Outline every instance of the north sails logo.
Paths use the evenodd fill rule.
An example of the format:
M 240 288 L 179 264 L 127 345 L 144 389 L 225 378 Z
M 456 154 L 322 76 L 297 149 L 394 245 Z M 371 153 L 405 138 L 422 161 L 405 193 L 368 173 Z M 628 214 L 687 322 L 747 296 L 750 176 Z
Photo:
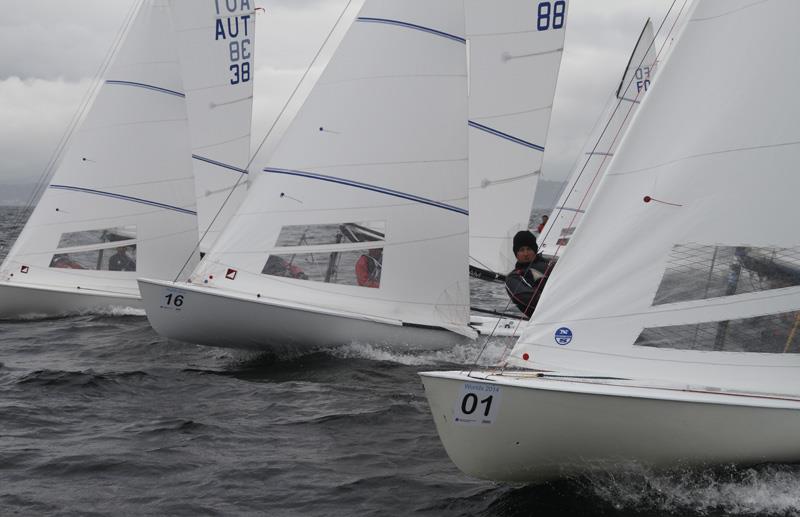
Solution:
M 226 279 L 234 280 L 236 276 L 237 272 L 238 271 L 232 268 L 228 268 L 226 273 L 225 276 Z
M 555 340 L 558 345 L 566 345 L 570 343 L 573 337 L 573 334 L 570 328 L 564 327 L 560 327 L 562 328 L 557 329 L 554 335 Z

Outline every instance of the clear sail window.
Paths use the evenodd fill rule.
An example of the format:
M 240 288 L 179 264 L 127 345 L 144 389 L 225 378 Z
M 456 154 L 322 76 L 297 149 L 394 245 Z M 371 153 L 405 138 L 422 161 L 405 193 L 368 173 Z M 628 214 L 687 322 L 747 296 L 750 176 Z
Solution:
M 636 340 L 635 345 L 659 348 L 686 350 L 741 352 L 766 353 L 800 353 L 800 312 L 786 312 L 772 315 L 687 325 L 679 325 L 644 329 Z
M 109 242 L 113 242 L 131 240 L 135 240 L 137 232 L 135 224 L 121 227 L 63 233 L 60 237 L 58 248 L 64 248 L 97 244 L 104 244 Z
M 375 288 L 380 286 L 382 267 L 383 248 L 373 248 L 361 250 L 352 250 L 315 253 L 275 254 L 269 256 L 262 270 L 262 274 L 319 282 Z
M 361 242 L 379 242 L 385 240 L 385 222 L 363 222 L 361 223 L 341 223 L 306 225 L 291 225 L 282 227 L 275 246 L 280 247 L 306 246 Z
M 729 296 L 800 285 L 800 247 L 790 248 L 715 246 L 696 244 L 681 244 L 672 248 L 661 282 L 653 301 L 654 305 Z
M 69 253 L 59 253 L 52 256 L 49 267 L 53 268 L 68 269 L 94 270 L 113 271 L 136 271 L 136 245 L 128 245 L 119 247 Z

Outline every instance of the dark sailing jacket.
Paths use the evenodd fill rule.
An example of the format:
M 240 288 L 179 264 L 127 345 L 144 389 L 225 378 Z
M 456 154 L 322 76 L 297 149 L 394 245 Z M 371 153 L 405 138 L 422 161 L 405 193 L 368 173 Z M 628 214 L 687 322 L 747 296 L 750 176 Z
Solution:
M 529 318 L 530 318 L 538 302 L 547 279 L 546 274 L 549 263 L 538 254 L 533 263 L 523 263 L 517 262 L 513 271 L 506 275 L 506 289 L 513 303 Z

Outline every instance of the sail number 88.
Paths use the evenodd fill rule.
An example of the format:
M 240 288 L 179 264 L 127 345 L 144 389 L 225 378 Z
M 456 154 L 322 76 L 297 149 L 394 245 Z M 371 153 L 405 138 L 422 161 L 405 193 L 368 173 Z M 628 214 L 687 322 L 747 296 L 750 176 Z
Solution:
M 554 2 L 544 1 L 538 3 L 537 28 L 538 31 L 545 31 L 551 29 L 559 29 L 563 28 L 566 11 L 566 2 L 563 0 L 558 0 Z
M 461 402 L 461 410 L 464 415 L 470 415 L 475 412 L 479 405 L 479 404 L 484 405 L 483 416 L 488 417 L 489 415 L 493 396 L 491 395 L 479 401 L 479 399 L 477 395 L 473 393 L 467 393 L 463 398 Z

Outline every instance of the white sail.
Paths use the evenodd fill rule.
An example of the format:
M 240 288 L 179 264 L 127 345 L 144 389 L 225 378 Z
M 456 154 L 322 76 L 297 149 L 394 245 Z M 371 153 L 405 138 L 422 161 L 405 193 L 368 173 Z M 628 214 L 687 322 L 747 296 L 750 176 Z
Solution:
M 182 75 L 190 125 L 200 243 L 200 250 L 204 252 L 211 246 L 244 197 L 247 186 L 253 92 L 256 13 L 254 9 L 254 0 L 170 0 L 170 6 L 180 54 Z
M 795 23 L 800 17 L 800 4 L 792 0 L 757 2 L 741 0 L 707 0 L 698 2 L 684 32 L 644 102 L 614 158 L 583 221 L 545 289 L 532 322 L 511 355 L 513 364 L 678 382 L 736 390 L 800 395 L 800 279 L 800 237 L 798 233 L 800 177 L 795 169 L 800 161 L 800 105 L 797 101 L 798 70 L 785 64 L 793 62 L 800 51 Z
M 527 228 L 544 151 L 558 73 L 563 52 L 568 2 L 564 0 L 533 2 L 525 0 L 504 0 L 500 3 L 481 0 L 466 0 L 467 35 L 469 42 L 470 83 L 469 98 L 469 149 L 470 263 L 474 268 L 504 274 L 513 268 L 512 238 L 517 231 Z
M 139 9 L 94 101 L 84 120 L 72 137 L 68 148 L 42 197 L 2 266 L 0 281 L 20 287 L 63 290 L 85 294 L 138 296 L 136 277 L 144 274 L 166 279 L 176 274 L 196 243 L 196 223 L 187 118 L 177 52 L 165 1 L 145 1 Z M 6 299 L 1 313 L 15 314 L 14 301 Z M 127 259 L 116 255 L 124 247 Z
M 547 256 L 560 256 L 582 218 L 599 182 L 607 168 L 621 139 L 655 77 L 656 65 L 656 53 L 652 23 L 648 19 L 638 39 L 625 70 L 618 88 L 608 103 L 581 153 L 558 201 L 541 233 L 540 251 Z
M 468 326 L 469 289 L 467 274 L 468 219 L 467 202 L 467 95 L 463 5 L 457 0 L 435 2 L 368 0 L 261 173 L 235 216 L 192 276 L 192 282 L 239 293 L 256 294 L 289 303 L 424 325 L 432 325 L 474 336 Z M 359 262 L 371 264 L 369 280 L 358 274 Z

